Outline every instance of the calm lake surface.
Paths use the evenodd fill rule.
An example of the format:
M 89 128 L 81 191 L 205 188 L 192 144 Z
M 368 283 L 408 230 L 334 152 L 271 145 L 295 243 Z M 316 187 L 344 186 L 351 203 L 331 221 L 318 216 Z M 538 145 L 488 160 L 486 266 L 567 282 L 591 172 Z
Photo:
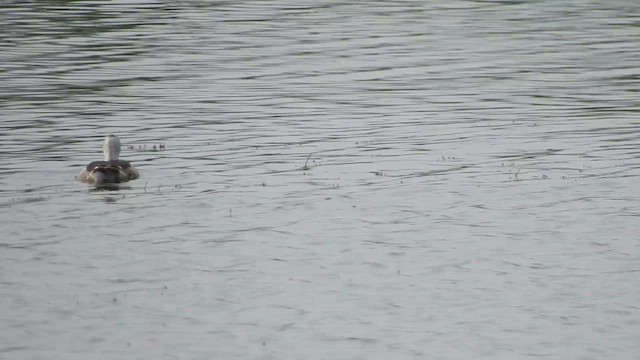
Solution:
M 637 1 L 199 1 L 58 1 L 28 2 L 8 0 L 0 8 L 0 359 L 638 359 L 640 348 L 640 6 Z M 88 162 L 101 159 L 101 138 L 116 133 L 124 144 L 121 156 L 136 165 L 142 178 L 111 190 L 93 189 L 75 178 Z

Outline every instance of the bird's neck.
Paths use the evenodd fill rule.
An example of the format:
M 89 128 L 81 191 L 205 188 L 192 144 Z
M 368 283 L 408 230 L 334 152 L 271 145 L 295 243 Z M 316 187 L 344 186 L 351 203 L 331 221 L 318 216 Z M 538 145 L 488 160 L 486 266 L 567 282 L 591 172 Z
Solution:
M 104 150 L 104 157 L 105 161 L 114 161 L 118 160 L 119 155 L 119 151 L 112 146 L 106 146 Z

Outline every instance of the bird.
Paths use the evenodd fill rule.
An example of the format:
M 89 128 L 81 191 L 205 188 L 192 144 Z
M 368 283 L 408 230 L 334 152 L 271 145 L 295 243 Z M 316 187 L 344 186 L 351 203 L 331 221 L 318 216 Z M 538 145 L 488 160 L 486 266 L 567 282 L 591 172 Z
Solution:
M 85 169 L 81 172 L 79 178 L 82 182 L 99 185 L 125 182 L 139 178 L 139 172 L 127 161 L 119 159 L 119 155 L 121 150 L 121 143 L 119 139 L 116 135 L 107 135 L 104 140 L 103 147 L 104 160 L 94 161 L 88 164 Z

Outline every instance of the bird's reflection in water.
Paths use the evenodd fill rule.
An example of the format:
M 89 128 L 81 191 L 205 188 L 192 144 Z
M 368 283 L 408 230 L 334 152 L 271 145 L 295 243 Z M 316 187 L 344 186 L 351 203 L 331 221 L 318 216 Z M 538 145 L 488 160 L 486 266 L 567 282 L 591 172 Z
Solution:
M 107 184 L 103 184 L 94 187 L 89 190 L 90 193 L 100 193 L 118 191 L 125 190 L 129 190 L 133 189 L 129 186 L 123 186 L 117 183 L 109 183 Z M 114 203 L 125 198 L 125 194 L 116 193 L 111 195 L 105 194 L 102 200 L 106 203 Z
M 129 186 L 124 186 L 118 183 L 107 183 L 105 184 L 98 185 L 88 190 L 91 192 L 113 191 L 128 190 L 133 189 Z

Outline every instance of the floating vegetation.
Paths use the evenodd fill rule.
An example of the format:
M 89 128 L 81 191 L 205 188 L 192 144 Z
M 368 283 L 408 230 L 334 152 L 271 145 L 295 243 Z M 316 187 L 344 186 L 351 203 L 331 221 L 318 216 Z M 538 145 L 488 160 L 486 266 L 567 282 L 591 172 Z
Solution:
M 184 187 L 180 184 L 168 185 L 158 184 L 156 191 L 158 193 L 162 191 L 160 190 L 164 188 L 171 189 L 167 191 L 175 190 L 174 191 L 180 190 Z M 147 186 L 148 188 L 148 181 L 145 181 L 143 188 L 144 193 L 148 193 Z
M 308 163 L 309 160 L 312 154 L 311 152 L 308 156 L 302 169 L 306 171 L 309 170 Z
M 375 142 L 375 140 L 365 140 L 361 141 L 356 141 L 355 144 L 358 145 L 367 145 L 371 144 Z
M 551 177 L 546 173 L 542 173 L 539 175 L 535 174 L 531 174 L 535 169 L 525 169 L 525 172 L 530 174 L 528 177 L 523 178 L 520 176 L 522 171 L 524 167 L 521 166 L 516 169 L 515 168 L 516 167 L 515 162 L 510 163 L 501 163 L 502 168 L 506 166 L 513 167 L 514 169 L 508 171 L 509 176 L 509 180 L 515 181 L 530 180 L 535 180 L 533 179 L 542 180 L 547 180 Z M 547 170 L 547 171 L 552 169 L 539 169 L 542 171 Z M 563 175 L 561 178 L 566 179 L 567 177 Z
M 166 149 L 166 145 L 163 143 L 159 143 L 157 144 L 153 144 L 149 145 L 145 144 L 135 145 L 130 145 L 126 147 L 131 150 L 154 151 L 163 151 Z

